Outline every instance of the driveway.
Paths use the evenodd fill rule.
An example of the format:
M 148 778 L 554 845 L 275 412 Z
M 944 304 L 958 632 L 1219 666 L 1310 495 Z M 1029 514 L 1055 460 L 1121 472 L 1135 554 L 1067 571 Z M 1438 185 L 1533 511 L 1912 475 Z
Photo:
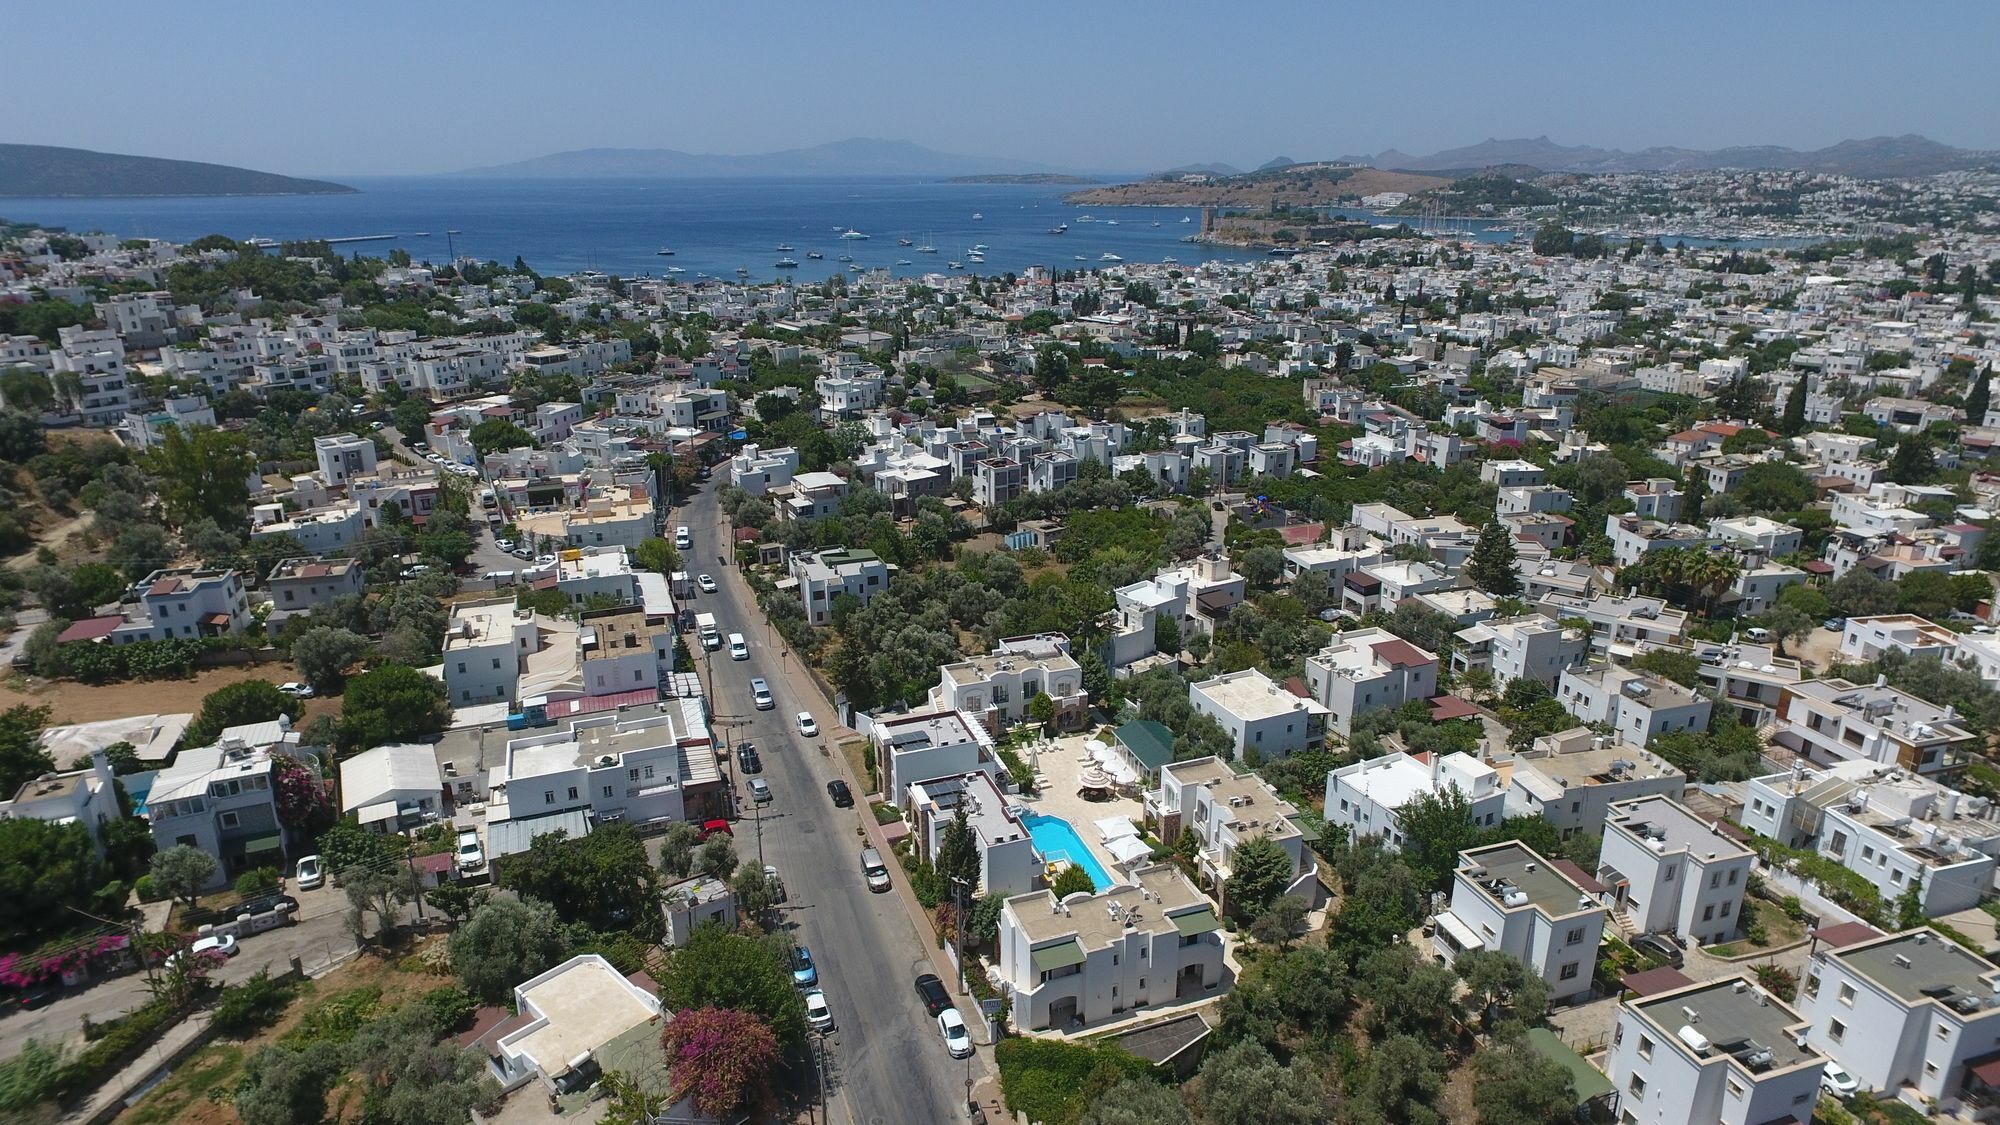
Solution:
M 859 867 L 865 801 L 848 810 L 834 807 L 824 788 L 828 780 L 843 776 L 832 744 L 837 718 L 769 628 L 735 565 L 721 563 L 727 529 L 709 491 L 697 493 L 675 522 L 691 527 L 695 546 L 686 553 L 689 569 L 714 574 L 720 589 L 689 600 L 691 611 L 715 613 L 722 633 L 741 632 L 749 641 L 749 661 L 697 650 L 718 738 L 755 741 L 774 800 L 753 811 L 731 753 L 728 766 L 747 815 L 734 826 L 737 851 L 743 861 L 776 865 L 788 893 L 782 922 L 798 943 L 811 948 L 838 1028 L 828 1039 L 826 1087 L 834 1122 L 940 1122 L 964 1118 L 964 1082 L 985 1072 L 989 1057 L 983 1050 L 971 1062 L 952 1061 L 914 993 L 914 977 L 932 970 L 932 960 L 899 901 L 867 892 Z M 758 712 L 748 694 L 752 676 L 767 679 L 777 706 Z M 794 716 L 802 709 L 813 713 L 823 736 L 810 742 L 798 736 Z

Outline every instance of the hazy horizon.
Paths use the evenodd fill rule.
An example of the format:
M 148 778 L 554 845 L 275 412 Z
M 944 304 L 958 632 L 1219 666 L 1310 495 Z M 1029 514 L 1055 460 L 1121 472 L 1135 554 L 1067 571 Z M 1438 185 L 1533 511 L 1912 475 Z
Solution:
M 1418 155 L 1488 140 L 1546 135 L 1560 144 L 1622 149 L 1774 145 L 1808 150 L 1850 138 L 1917 133 L 1956 147 L 2000 150 L 2000 101 L 1983 81 L 1985 44 L 2000 40 L 2000 6 L 1953 3 L 1886 9 L 1850 4 L 1696 2 L 1658 10 L 1616 5 L 1507 6 L 1461 3 L 1353 8 L 1279 2 L 1248 12 L 1201 4 L 1073 8 L 1042 2 L 968 11 L 889 2 L 861 10 L 790 3 L 672 8 L 616 3 L 586 11 L 500 0 L 472 10 L 367 2 L 324 8 L 240 8 L 215 1 L 119 10 L 113 21 L 86 7 L 39 6 L 12 13 L 19 88 L 51 91 L 0 140 L 220 163 L 313 178 L 424 175 L 497 165 L 578 148 L 658 148 L 737 155 L 803 148 L 860 136 L 912 142 L 937 151 L 1093 172 L 1139 172 L 1214 161 L 1249 169 L 1280 155 L 1306 160 L 1398 150 Z

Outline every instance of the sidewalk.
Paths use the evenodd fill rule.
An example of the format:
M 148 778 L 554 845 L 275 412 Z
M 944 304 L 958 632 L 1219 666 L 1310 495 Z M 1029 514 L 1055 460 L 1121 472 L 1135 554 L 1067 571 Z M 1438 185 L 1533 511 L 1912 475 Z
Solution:
M 123 1107 L 123 1103 L 157 1071 L 172 1065 L 206 1039 L 210 1015 L 207 1009 L 194 1013 L 168 1030 L 159 1040 L 94 1091 L 89 1098 L 61 1117 L 62 1122 L 94 1123 L 111 1120 Z

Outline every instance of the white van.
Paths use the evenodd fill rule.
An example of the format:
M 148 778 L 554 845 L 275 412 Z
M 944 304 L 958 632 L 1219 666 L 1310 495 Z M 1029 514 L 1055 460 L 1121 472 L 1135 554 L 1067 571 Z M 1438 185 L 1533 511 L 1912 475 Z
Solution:
M 689 550 L 692 546 L 691 529 L 685 525 L 678 525 L 675 529 L 675 546 L 681 550 Z
M 750 659 L 746 641 L 743 635 L 739 633 L 731 633 L 728 637 L 728 644 L 731 660 L 745 660 Z

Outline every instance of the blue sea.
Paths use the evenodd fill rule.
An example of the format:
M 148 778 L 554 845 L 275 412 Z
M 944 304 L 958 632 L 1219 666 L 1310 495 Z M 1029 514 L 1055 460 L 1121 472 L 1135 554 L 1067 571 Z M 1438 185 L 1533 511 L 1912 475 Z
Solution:
M 813 281 L 844 270 L 843 253 L 865 267 L 888 267 L 901 276 L 947 271 L 949 260 L 962 261 L 967 272 L 994 275 L 1035 266 L 1069 269 L 1098 268 L 1107 252 L 1131 262 L 1259 261 L 1257 251 L 1203 246 L 1181 241 L 1199 228 L 1199 213 L 1192 208 L 1080 208 L 1061 201 L 1076 185 L 957 184 L 910 178 L 784 179 L 499 179 L 431 177 L 423 178 L 343 178 L 356 195 L 100 199 L 0 198 L 0 218 L 182 242 L 211 233 L 282 241 L 391 234 L 394 238 L 343 245 L 341 250 L 380 256 L 399 246 L 417 259 L 443 263 L 453 252 L 509 263 L 517 256 L 545 275 L 593 269 L 630 276 L 681 270 L 680 278 L 733 277 L 740 266 L 756 281 L 788 276 Z M 1470 232 L 1483 241 L 1507 242 L 1514 232 L 1475 222 Z M 967 260 L 968 249 L 988 245 L 983 266 Z M 839 238 L 849 228 L 868 234 L 866 241 Z M 797 259 L 798 269 L 776 269 L 780 257 Z M 1360 211 L 1345 211 L 1350 219 L 1384 221 Z M 1046 233 L 1067 222 L 1068 234 Z M 928 243 L 937 254 L 915 252 Z

